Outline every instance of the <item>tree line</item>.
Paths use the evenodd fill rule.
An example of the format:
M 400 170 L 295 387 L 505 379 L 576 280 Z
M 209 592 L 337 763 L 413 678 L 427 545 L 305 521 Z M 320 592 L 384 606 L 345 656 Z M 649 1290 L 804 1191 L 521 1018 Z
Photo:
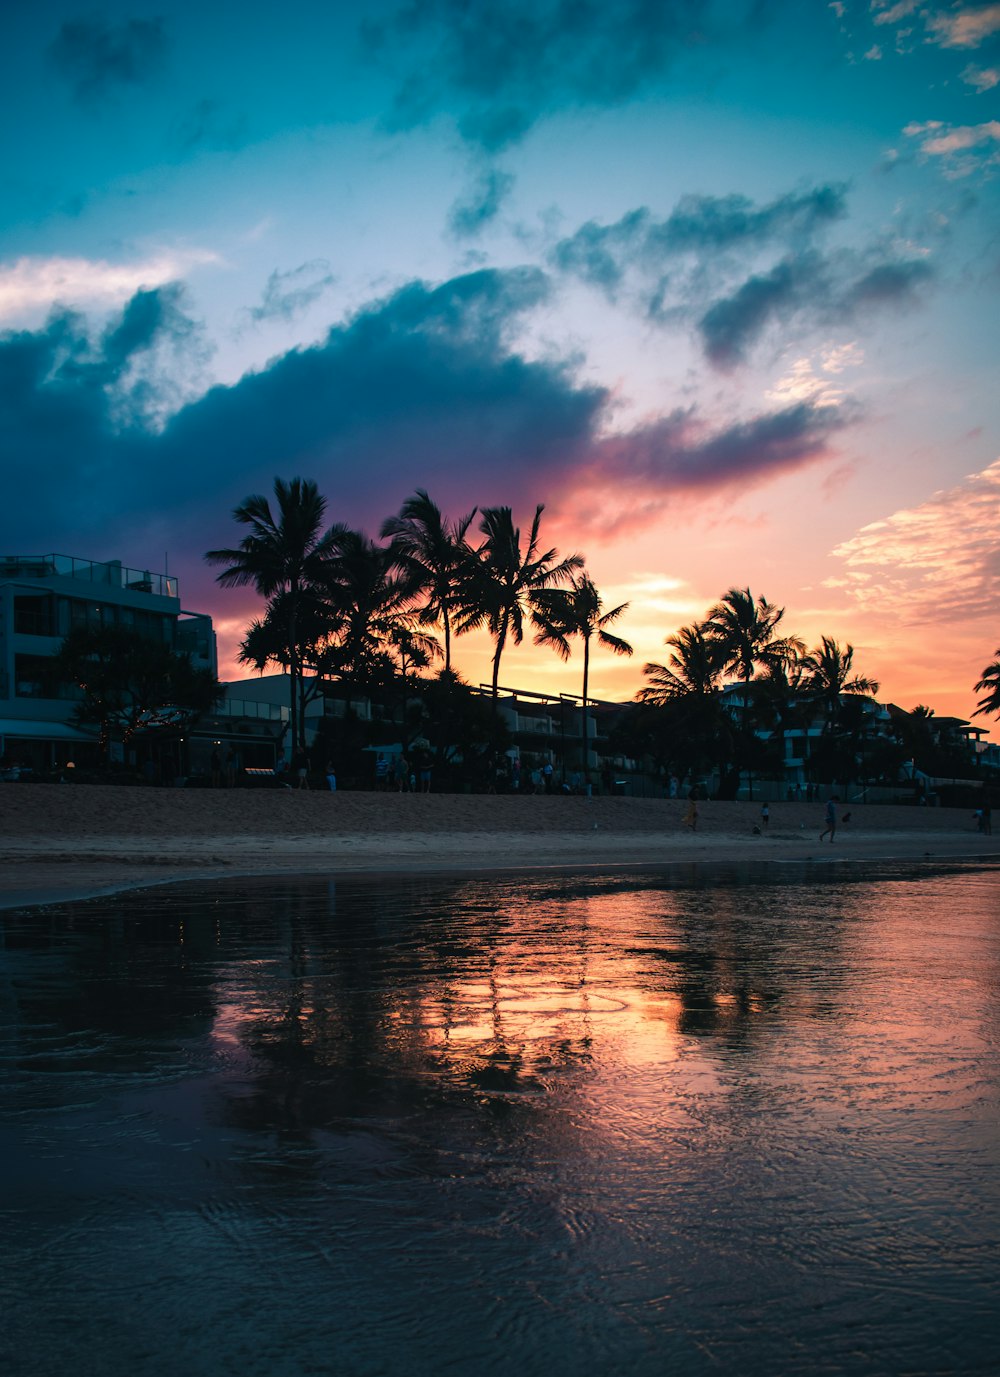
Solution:
M 634 648 L 611 629 L 627 610 L 627 602 L 607 609 L 579 554 L 561 555 L 542 540 L 543 505 L 536 507 L 529 529 L 522 534 L 508 506 L 477 508 L 453 521 L 420 488 L 381 526 L 377 540 L 343 523 L 325 524 L 327 503 L 312 480 L 275 478 L 272 500 L 253 494 L 236 507 L 232 517 L 246 532 L 236 546 L 207 552 L 224 587 L 251 586 L 265 599 L 262 615 L 252 620 L 239 647 L 239 662 L 260 672 L 272 665 L 290 676 L 290 745 L 303 750 L 307 702 L 331 681 L 383 703 L 395 698 L 402 719 L 415 692 L 422 701 L 421 716 L 434 720 L 440 752 L 459 756 L 477 747 L 497 753 L 507 744 L 496 706 L 504 650 L 533 631 L 535 642 L 568 659 L 576 642 L 582 649 L 582 701 L 588 700 L 591 657 L 596 649 L 630 657 Z M 624 755 L 652 757 L 660 770 L 695 778 L 717 772 L 724 793 L 734 794 L 742 778 L 782 777 L 786 734 L 822 718 L 821 738 L 811 749 L 814 777 L 842 778 L 858 771 L 892 782 L 902 760 L 920 758 L 944 774 L 950 764 L 936 747 L 932 710 L 921 705 L 894 725 L 895 740 L 871 741 L 866 708 L 880 684 L 854 668 L 854 646 L 824 635 L 813 649 L 783 627 L 784 609 L 745 588 L 733 587 L 699 620 L 666 637 L 666 660 L 643 666 L 645 682 L 614 725 L 612 746 Z M 208 710 L 222 692 L 213 675 L 122 628 L 86 628 L 70 634 L 59 657 L 59 669 L 83 689 L 79 718 L 100 723 L 102 740 L 116 727 L 127 742 L 163 702 L 181 707 L 189 717 Z M 454 640 L 475 629 L 486 629 L 493 640 L 491 683 L 494 712 L 484 712 L 453 667 Z M 1000 713 L 1000 650 L 975 687 L 984 694 L 976 713 Z M 588 759 L 589 714 L 583 711 L 583 761 Z
M 275 478 L 272 499 L 253 494 L 234 509 L 233 518 L 247 531 L 237 546 L 209 551 L 205 559 L 223 567 L 217 581 L 224 587 L 251 586 L 265 599 L 264 613 L 249 625 L 237 658 L 260 672 L 272 664 L 290 675 L 290 736 L 296 749 L 304 745 L 305 705 L 331 679 L 369 694 L 420 683 L 426 691 L 432 669 L 445 684 L 461 682 L 453 667 L 454 641 L 469 631 L 486 628 L 493 641 L 491 691 L 497 700 L 503 651 L 533 630 L 535 643 L 568 658 L 575 641 L 582 646 L 582 699 L 587 702 L 592 651 L 598 648 L 629 657 L 633 646 L 611 630 L 629 604 L 606 608 L 580 554 L 561 555 L 541 539 L 542 505 L 523 534 L 507 506 L 476 508 L 456 520 L 446 516 L 422 488 L 381 524 L 378 540 L 344 524 L 325 525 L 326 501 L 312 480 Z M 702 619 L 667 637 L 665 663 L 646 663 L 632 713 L 623 714 L 616 728 L 617 745 L 633 754 L 650 754 L 665 768 L 694 776 L 716 770 L 733 792 L 743 777 L 769 770 L 781 776 L 785 733 L 822 714 L 822 738 L 815 748 L 818 768 L 830 774 L 856 768 L 867 747 L 864 703 L 878 694 L 879 682 L 856 669 L 854 647 L 825 634 L 813 649 L 783 627 L 784 609 L 742 587 L 729 589 Z M 920 706 L 897 734 L 896 749 L 887 748 L 863 764 L 889 779 L 906 749 L 926 745 L 931 710 Z M 1000 711 L 1000 660 L 976 686 L 988 692 L 978 711 Z M 735 712 L 723 700 L 725 686 L 734 690 Z M 583 713 L 583 760 L 587 761 L 587 713 Z

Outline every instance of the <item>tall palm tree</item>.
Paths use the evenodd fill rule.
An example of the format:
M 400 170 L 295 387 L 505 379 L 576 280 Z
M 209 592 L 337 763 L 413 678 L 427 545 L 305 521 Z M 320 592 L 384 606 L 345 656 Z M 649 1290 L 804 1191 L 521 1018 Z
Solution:
M 627 602 L 603 613 L 601 596 L 586 572 L 571 576 L 569 588 L 542 588 L 529 595 L 531 618 L 537 629 L 535 644 L 552 646 L 564 661 L 570 656 L 570 637 L 577 636 L 582 639 L 584 649 L 582 703 L 582 746 L 586 789 L 590 792 L 588 715 L 587 710 L 591 645 L 592 641 L 618 655 L 632 656 L 633 648 L 628 642 L 610 633 L 607 628 L 627 610 Z
M 331 553 L 325 565 L 322 588 L 330 624 L 334 631 L 326 658 L 334 672 L 361 685 L 393 674 L 401 640 L 406 643 L 406 660 L 412 660 L 416 651 L 428 660 L 439 649 L 433 637 L 416 630 L 413 608 L 413 584 L 398 570 L 392 549 L 379 545 L 362 533 L 343 526 L 333 533 Z
M 558 561 L 556 549 L 541 551 L 539 541 L 540 521 L 544 506 L 537 505 L 526 546 L 522 551 L 520 529 L 514 526 L 511 507 L 483 508 L 480 530 L 486 538 L 478 553 L 476 576 L 463 595 L 462 630 L 486 623 L 495 643 L 492 671 L 492 698 L 497 699 L 501 657 L 509 638 L 519 645 L 523 639 L 524 617 L 529 596 L 540 590 L 568 582 L 576 570 L 583 568 L 583 559 L 577 553 Z
M 667 664 L 647 663 L 642 671 L 651 682 L 636 695 L 639 701 L 652 706 L 661 706 L 684 697 L 712 698 L 719 692 L 723 662 L 719 641 L 704 622 L 681 628 L 675 635 L 666 638 L 665 644 L 672 649 Z
M 233 510 L 233 519 L 250 529 L 236 548 L 211 550 L 204 556 L 209 563 L 228 565 L 216 580 L 223 587 L 253 586 L 267 600 L 282 595 L 283 634 L 287 648 L 290 685 L 290 721 L 293 749 L 304 747 L 304 724 L 299 711 L 301 667 L 298 621 L 303 594 L 321 580 L 331 549 L 334 529 L 322 531 L 326 504 L 313 481 L 294 478 L 288 482 L 276 476 L 273 486 L 278 515 L 273 514 L 267 498 L 253 493 Z
M 476 508 L 455 522 L 446 519 L 424 489 L 418 489 L 406 500 L 397 516 L 389 518 L 383 523 L 380 534 L 383 539 L 390 539 L 396 563 L 417 589 L 427 594 L 427 602 L 418 615 L 422 625 L 442 626 L 444 634 L 444 672 L 451 674 L 451 637 L 461 605 L 460 595 L 473 555 L 465 537 L 476 512 Z
M 707 624 L 718 641 L 723 653 L 723 670 L 736 676 L 744 685 L 741 715 L 745 745 L 749 734 L 750 700 L 749 685 L 758 667 L 767 669 L 805 649 L 797 637 L 777 637 L 776 630 L 784 615 L 784 609 L 770 603 L 762 596 L 755 599 L 749 589 L 730 588 L 718 603 L 710 610 Z M 751 799 L 753 795 L 752 772 L 748 778 Z
M 805 682 L 806 691 L 822 705 L 825 720 L 823 732 L 832 733 L 843 694 L 872 697 L 878 692 L 879 682 L 871 678 L 853 673 L 854 647 L 849 642 L 842 647 L 835 639 L 823 636 L 820 645 L 804 657 L 803 665 L 807 676 Z
M 721 707 L 720 692 L 724 658 L 720 642 L 706 622 L 683 627 L 664 642 L 671 652 L 666 664 L 646 663 L 643 671 L 649 682 L 636 695 L 639 702 L 663 714 L 670 741 L 670 753 L 674 760 L 682 757 L 681 774 L 689 769 L 694 776 L 706 761 L 714 761 L 721 766 L 728 754 L 732 728 L 731 720 Z
M 984 668 L 981 678 L 975 685 L 975 692 L 984 692 L 984 697 L 980 700 L 977 709 L 973 715 L 994 714 L 1000 715 L 1000 647 L 995 653 L 996 659 Z

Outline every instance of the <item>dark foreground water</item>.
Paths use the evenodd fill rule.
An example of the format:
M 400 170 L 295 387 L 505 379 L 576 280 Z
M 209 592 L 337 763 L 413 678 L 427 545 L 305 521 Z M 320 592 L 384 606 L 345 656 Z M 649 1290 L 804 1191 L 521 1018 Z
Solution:
M 0 1372 L 62 1377 L 424 1373 L 574 1374 L 997 1373 L 1000 1359 L 1000 872 L 924 870 L 751 876 L 693 871 L 605 880 L 403 880 L 391 884 L 263 881 L 176 888 L 0 916 Z

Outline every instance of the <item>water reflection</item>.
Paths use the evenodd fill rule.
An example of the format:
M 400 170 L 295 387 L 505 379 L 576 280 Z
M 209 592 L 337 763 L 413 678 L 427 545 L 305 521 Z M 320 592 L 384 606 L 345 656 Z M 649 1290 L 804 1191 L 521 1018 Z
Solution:
M 178 887 L 5 917 L 2 950 L 3 1222 L 14 1243 L 0 1264 L 12 1372 L 79 1370 L 81 1348 L 97 1372 L 438 1372 L 442 1370 L 533 1373 L 741 1369 L 746 1372 L 991 1371 L 998 1199 L 999 873 L 788 871 L 787 878 L 703 871 L 603 880 L 224 883 L 201 892 Z

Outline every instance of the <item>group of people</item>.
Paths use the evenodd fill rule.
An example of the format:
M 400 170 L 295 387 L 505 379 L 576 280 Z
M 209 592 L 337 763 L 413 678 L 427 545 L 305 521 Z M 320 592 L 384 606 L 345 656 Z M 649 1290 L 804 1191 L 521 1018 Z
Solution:
M 397 755 L 393 753 L 378 752 L 375 763 L 375 786 L 377 791 L 384 792 L 414 793 L 418 792 L 427 793 L 431 792 L 432 770 L 432 757 L 428 748 L 419 746 L 414 749 L 412 762 L 401 752 Z

